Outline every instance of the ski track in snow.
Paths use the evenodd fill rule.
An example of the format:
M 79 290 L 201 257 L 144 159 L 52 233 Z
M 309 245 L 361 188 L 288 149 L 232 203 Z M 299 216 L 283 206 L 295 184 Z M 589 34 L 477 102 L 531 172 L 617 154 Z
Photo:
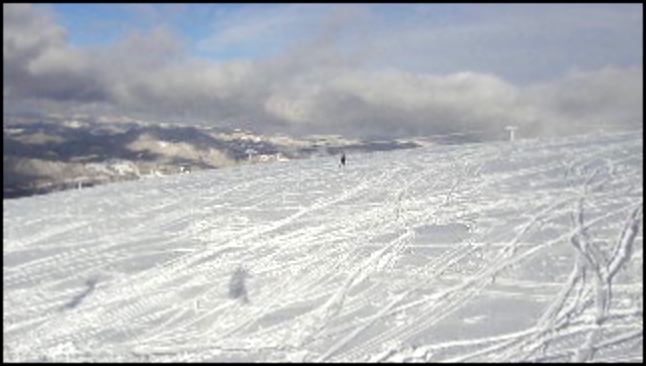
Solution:
M 332 157 L 235 168 L 108 185 L 4 202 L 3 221 L 3 357 L 5 361 L 268 361 L 470 362 L 643 361 L 643 280 L 643 144 L 641 132 L 537 141 L 532 140 L 429 148 L 349 156 L 347 167 L 339 168 Z M 240 265 L 250 273 L 244 284 L 249 302 L 227 297 L 231 276 Z

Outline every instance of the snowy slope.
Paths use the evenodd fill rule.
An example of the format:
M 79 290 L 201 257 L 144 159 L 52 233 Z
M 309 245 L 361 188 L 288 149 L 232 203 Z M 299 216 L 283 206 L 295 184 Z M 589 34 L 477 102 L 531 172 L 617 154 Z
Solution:
M 110 185 L 3 202 L 3 356 L 5 361 L 462 361 L 642 361 L 643 325 L 643 169 L 642 132 L 541 141 L 532 140 L 417 149 L 349 156 L 345 169 L 330 157 L 233 168 Z

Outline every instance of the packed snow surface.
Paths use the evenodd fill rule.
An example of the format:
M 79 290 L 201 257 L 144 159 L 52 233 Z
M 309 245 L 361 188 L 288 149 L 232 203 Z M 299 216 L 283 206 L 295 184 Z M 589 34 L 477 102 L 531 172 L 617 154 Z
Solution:
M 424 362 L 591 361 L 643 361 L 643 141 L 642 132 L 426 148 L 349 156 L 345 168 L 333 157 L 240 167 L 145 180 L 3 201 L 3 356 L 5 361 L 420 361 Z

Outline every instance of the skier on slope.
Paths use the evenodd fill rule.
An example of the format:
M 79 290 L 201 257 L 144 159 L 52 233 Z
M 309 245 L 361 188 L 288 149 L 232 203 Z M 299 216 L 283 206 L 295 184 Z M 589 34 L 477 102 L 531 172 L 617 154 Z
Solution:
M 345 153 L 342 152 L 342 154 L 340 159 L 341 165 L 339 166 L 345 166 L 345 164 L 346 158 Z

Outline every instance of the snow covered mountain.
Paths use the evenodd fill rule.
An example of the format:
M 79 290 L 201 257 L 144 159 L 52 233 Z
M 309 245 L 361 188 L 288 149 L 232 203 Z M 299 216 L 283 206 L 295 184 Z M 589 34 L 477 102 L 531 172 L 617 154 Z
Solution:
M 120 119 L 80 117 L 71 120 L 61 116 L 52 116 L 45 118 L 4 117 L 3 125 L 3 198 L 13 198 L 99 184 L 239 165 L 307 158 L 314 156 L 336 154 L 343 150 L 351 153 L 413 148 L 433 143 L 434 138 L 384 141 L 357 140 L 335 135 L 314 135 L 297 138 L 282 134 L 262 135 L 235 128 L 181 125 L 158 122 L 147 122 L 124 118 Z
M 564 361 L 643 362 L 643 141 L 641 133 L 618 134 L 424 148 L 350 155 L 344 169 L 331 156 L 170 176 L 3 201 L 3 360 L 9 361 L 392 361 L 451 362 Z

